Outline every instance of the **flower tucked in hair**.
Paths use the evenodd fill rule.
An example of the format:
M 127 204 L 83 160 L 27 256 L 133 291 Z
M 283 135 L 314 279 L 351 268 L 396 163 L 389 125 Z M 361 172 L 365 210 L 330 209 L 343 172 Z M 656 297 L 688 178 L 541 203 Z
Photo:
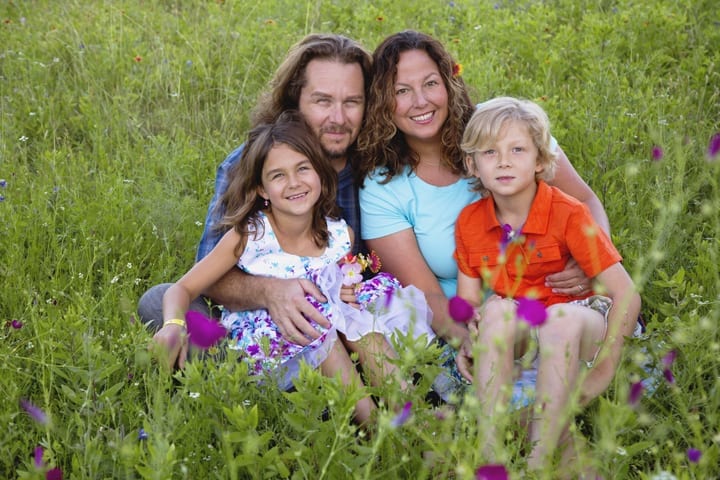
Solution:
M 461 76 L 463 72 L 464 68 L 462 64 L 460 63 L 455 63 L 453 66 L 452 72 L 452 76 L 455 77 Z
M 360 253 L 356 255 L 349 253 L 340 260 L 340 267 L 343 274 L 343 285 L 348 286 L 355 285 L 361 282 L 363 278 L 362 274 L 365 270 L 369 270 L 373 273 L 377 273 L 381 267 L 381 263 L 378 255 L 372 250 L 367 256 Z

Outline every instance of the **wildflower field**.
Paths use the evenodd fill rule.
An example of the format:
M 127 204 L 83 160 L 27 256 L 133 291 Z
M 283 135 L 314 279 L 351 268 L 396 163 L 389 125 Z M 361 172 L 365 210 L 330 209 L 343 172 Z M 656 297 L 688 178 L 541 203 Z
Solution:
M 534 99 L 549 112 L 553 133 L 574 165 L 602 200 L 611 221 L 613 239 L 641 292 L 648 329 L 645 338 L 629 341 L 625 360 L 610 389 L 576 417 L 576 435 L 586 437 L 578 463 L 609 479 L 704 479 L 720 477 L 720 158 L 717 134 L 720 130 L 720 12 L 713 0 L 598 0 L 402 1 L 290 0 L 160 1 L 17 0 L 0 2 L 0 393 L 0 478 L 128 479 L 213 478 L 373 479 L 480 478 L 487 462 L 480 454 L 485 425 L 474 421 L 479 402 L 467 396 L 455 407 L 432 408 L 425 399 L 438 351 L 402 341 L 401 368 L 423 374 L 414 394 L 403 394 L 392 384 L 375 393 L 407 408 L 399 419 L 393 411 L 383 412 L 371 437 L 357 432 L 349 420 L 360 391 L 344 391 L 337 382 L 308 369 L 289 395 L 261 385 L 235 359 L 194 361 L 183 374 L 169 375 L 147 353 L 150 336 L 135 318 L 136 301 L 149 286 L 176 279 L 191 266 L 211 193 L 216 167 L 243 139 L 256 98 L 291 45 L 310 32 L 343 32 L 371 50 L 387 35 L 410 27 L 440 38 L 456 58 L 476 101 L 506 94 Z M 497 457 L 513 479 L 525 473 L 521 434 L 511 432 Z M 538 478 L 557 478 L 559 471 L 550 465 Z M 506 411 L 510 426 L 518 413 Z

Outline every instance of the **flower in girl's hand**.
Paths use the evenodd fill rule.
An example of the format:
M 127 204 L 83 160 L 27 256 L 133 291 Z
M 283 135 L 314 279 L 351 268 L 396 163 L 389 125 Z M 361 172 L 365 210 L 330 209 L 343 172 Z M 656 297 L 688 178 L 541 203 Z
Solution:
M 362 273 L 363 267 L 358 263 L 352 262 L 354 263 L 344 263 L 341 267 L 341 271 L 343 275 L 343 285 L 348 286 L 355 285 L 361 282 L 363 278 Z
M 343 286 L 351 286 L 360 283 L 363 279 L 362 273 L 368 269 L 373 273 L 377 273 L 381 267 L 381 263 L 378 255 L 373 251 L 366 256 L 360 253 L 356 255 L 349 253 L 340 260 L 340 266 L 343 277 Z

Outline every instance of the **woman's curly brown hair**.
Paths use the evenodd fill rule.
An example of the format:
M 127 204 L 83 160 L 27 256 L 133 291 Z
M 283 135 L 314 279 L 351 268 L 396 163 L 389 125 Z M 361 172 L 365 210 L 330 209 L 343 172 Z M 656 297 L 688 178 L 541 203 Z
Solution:
M 448 117 L 442 128 L 441 137 L 443 148 L 442 162 L 454 173 L 460 174 L 464 172 L 463 155 L 460 145 L 464 128 L 474 109 L 465 84 L 461 77 L 453 74 L 455 63 L 451 56 L 440 42 L 426 34 L 411 30 L 407 30 L 387 37 L 376 49 L 373 55 L 372 73 L 365 118 L 358 140 L 358 149 L 361 159 L 358 166 L 358 181 L 361 186 L 365 177 L 379 167 L 384 167 L 385 171 L 384 183 L 388 182 L 407 165 L 414 169 L 419 161 L 417 154 L 410 149 L 402 132 L 398 130 L 393 121 L 393 115 L 396 105 L 394 86 L 397 74 L 397 66 L 401 52 L 412 50 L 422 50 L 436 63 L 448 93 Z

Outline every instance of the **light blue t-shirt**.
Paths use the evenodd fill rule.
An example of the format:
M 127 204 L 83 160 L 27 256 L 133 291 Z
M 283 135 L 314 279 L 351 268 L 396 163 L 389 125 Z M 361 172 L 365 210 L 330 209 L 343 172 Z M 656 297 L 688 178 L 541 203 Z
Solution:
M 439 282 L 448 299 L 456 294 L 457 278 L 457 266 L 453 256 L 455 248 L 455 222 L 461 210 L 470 203 L 479 199 L 481 195 L 471 190 L 471 179 L 461 179 L 451 185 L 440 187 L 428 184 L 418 177 L 408 166 L 403 171 L 394 176 L 391 181 L 385 184 L 378 183 L 383 180 L 382 169 L 378 169 L 365 179 L 364 188 L 360 189 L 359 195 L 361 214 L 361 230 L 363 240 L 379 238 L 410 228 L 414 230 L 420 251 Z

